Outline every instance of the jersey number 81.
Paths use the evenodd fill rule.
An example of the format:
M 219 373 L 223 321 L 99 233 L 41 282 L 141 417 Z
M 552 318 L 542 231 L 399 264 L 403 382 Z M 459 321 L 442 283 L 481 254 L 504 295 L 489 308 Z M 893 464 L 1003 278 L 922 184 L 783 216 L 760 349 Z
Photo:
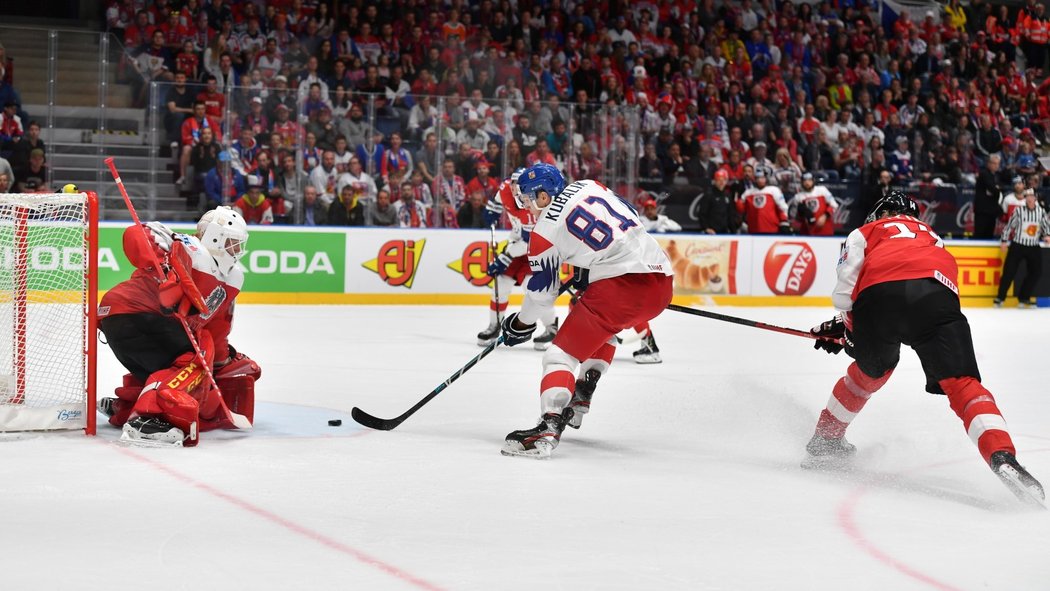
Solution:
M 566 218 L 565 222 L 570 233 L 579 239 L 590 248 L 596 251 L 605 249 L 610 245 L 613 239 L 613 228 L 607 223 L 593 214 L 581 205 L 577 205 Z M 592 196 L 583 200 L 584 203 L 601 206 L 614 218 L 619 221 L 619 230 L 624 231 L 637 225 L 634 221 L 615 211 L 609 203 L 600 197 Z

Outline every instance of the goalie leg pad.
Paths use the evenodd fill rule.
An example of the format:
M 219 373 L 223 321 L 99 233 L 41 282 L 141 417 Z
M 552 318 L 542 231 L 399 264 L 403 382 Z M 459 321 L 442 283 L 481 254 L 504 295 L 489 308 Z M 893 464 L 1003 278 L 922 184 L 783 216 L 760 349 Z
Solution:
M 998 451 L 1007 451 L 1013 456 L 1016 452 L 1004 420 L 991 393 L 974 377 L 942 379 L 938 384 L 947 395 L 952 409 L 963 422 L 964 427 L 986 462 L 990 463 L 992 454 Z
M 225 365 L 215 369 L 214 376 L 217 382 L 227 378 L 231 378 L 243 376 L 251 377 L 253 381 L 258 381 L 261 377 L 261 368 L 255 361 L 239 353 L 232 361 Z M 220 384 L 220 389 L 226 390 Z

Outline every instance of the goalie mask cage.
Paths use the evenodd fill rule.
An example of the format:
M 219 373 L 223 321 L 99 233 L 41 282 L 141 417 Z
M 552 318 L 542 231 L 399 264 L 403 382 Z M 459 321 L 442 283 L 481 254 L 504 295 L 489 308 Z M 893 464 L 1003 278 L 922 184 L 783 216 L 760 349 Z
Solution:
M 97 305 L 98 233 L 97 195 L 91 192 L 75 194 L 0 194 L 0 432 L 69 429 L 83 429 L 87 435 L 95 435 L 96 309 Z

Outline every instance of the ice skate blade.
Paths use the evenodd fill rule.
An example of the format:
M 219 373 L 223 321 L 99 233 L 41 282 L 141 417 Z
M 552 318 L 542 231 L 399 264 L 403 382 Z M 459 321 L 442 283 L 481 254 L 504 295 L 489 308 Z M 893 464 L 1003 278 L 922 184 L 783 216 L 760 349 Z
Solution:
M 551 346 L 551 342 L 533 342 L 534 349 L 538 351 L 546 351 Z
M 484 347 L 483 348 L 488 346 L 497 340 L 497 338 L 495 337 L 491 339 L 478 339 L 476 344 L 480 347 Z
M 549 459 L 553 450 L 551 446 L 544 442 L 538 442 L 534 448 L 527 450 L 523 448 L 519 442 L 506 441 L 500 453 L 505 456 L 511 456 L 522 457 L 541 460 Z
M 662 360 L 658 354 L 646 354 L 644 355 L 639 355 L 634 357 L 635 362 L 639 364 L 658 364 L 662 363 Z
M 1047 509 L 1044 497 L 1038 489 L 1025 485 L 1016 469 L 1008 464 L 1003 464 L 998 470 L 997 475 L 1018 499 L 1029 506 L 1043 510 Z
M 567 426 L 576 429 L 581 429 L 583 417 L 589 410 L 585 407 L 580 407 L 578 408 L 574 407 L 572 416 L 566 423 Z
M 845 456 L 837 455 L 831 455 L 815 456 L 809 455 L 800 462 L 800 467 L 807 470 L 824 471 L 836 471 L 841 472 L 850 471 L 854 469 L 853 454 Z

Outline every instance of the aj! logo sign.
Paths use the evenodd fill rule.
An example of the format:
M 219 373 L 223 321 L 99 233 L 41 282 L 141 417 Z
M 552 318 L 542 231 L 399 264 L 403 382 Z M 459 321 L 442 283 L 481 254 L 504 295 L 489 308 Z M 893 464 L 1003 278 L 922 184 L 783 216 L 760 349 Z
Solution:
M 425 240 L 391 240 L 381 246 L 376 258 L 363 263 L 364 267 L 378 274 L 385 283 L 395 287 L 411 288 L 425 244 Z
M 477 240 L 467 245 L 463 251 L 461 257 L 449 263 L 447 267 L 460 274 L 473 286 L 482 287 L 491 284 L 491 278 L 487 273 L 487 269 L 492 257 L 491 244 Z

